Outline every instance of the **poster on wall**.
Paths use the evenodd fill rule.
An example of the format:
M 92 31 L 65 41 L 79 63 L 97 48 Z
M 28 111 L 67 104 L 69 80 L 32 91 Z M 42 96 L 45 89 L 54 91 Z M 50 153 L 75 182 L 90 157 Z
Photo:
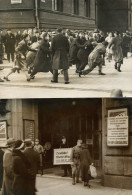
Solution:
M 0 146 L 5 146 L 7 142 L 7 126 L 6 121 L 0 121 Z
M 35 139 L 35 124 L 34 120 L 24 120 L 24 139 L 31 139 L 33 142 Z
M 107 120 L 107 145 L 112 147 L 113 145 L 113 147 L 120 146 L 128 146 L 129 142 L 129 137 L 128 126 L 128 122 L 127 109 L 121 110 L 123 109 L 118 109 L 116 110 L 110 110 L 110 112 L 108 111 L 109 112 Z M 111 114 L 111 111 L 115 111 L 113 112 Z
M 11 0 L 11 4 L 17 4 L 22 3 L 22 0 Z
M 71 154 L 72 148 L 62 148 L 58 149 L 54 149 L 54 165 L 60 165 L 71 164 L 70 156 Z

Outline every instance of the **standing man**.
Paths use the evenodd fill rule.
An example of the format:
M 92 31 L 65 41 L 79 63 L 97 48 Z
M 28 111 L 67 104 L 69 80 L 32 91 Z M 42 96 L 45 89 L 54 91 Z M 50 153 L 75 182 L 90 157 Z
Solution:
M 72 184 L 75 185 L 77 183 L 79 183 L 80 166 L 80 156 L 82 149 L 81 144 L 82 146 L 82 140 L 79 139 L 77 142 L 77 145 L 73 147 L 71 154 L 71 157 L 70 158 L 72 162 L 71 164 L 72 172 L 72 177 L 73 179 Z
M 29 139 L 27 139 L 24 141 L 25 145 L 25 149 L 24 153 L 26 157 L 30 164 L 30 170 L 34 176 L 34 179 L 30 180 L 29 180 L 31 188 L 33 189 L 34 187 L 34 193 L 36 190 L 36 186 L 35 188 L 36 180 L 36 176 L 38 169 L 40 161 L 39 157 L 39 153 L 34 150 L 33 148 L 32 141 Z
M 12 33 L 10 29 L 9 30 L 8 28 L 7 33 L 5 36 L 5 43 L 4 41 L 5 45 L 5 51 L 7 54 L 7 59 L 9 62 L 10 64 L 10 55 L 13 63 L 14 62 L 14 58 L 15 48 L 15 44 L 16 42 L 14 34 Z
M 53 58 L 53 80 L 50 81 L 53 83 L 58 83 L 58 70 L 61 69 L 63 70 L 64 76 L 64 80 L 65 84 L 69 84 L 68 69 L 69 69 L 68 60 L 69 47 L 69 43 L 67 37 L 63 35 L 63 31 L 60 27 L 57 31 L 57 35 L 53 38 L 51 45 L 51 47 Z
M 1 191 L 3 180 L 3 158 L 4 152 L 0 146 L 0 191 Z

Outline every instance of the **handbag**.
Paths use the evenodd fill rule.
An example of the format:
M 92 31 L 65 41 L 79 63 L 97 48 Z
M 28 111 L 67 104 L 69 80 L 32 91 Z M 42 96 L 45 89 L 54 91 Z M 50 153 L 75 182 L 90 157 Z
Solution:
M 97 171 L 95 166 L 91 165 L 90 164 L 90 168 L 89 166 L 91 177 L 96 178 L 97 176 Z

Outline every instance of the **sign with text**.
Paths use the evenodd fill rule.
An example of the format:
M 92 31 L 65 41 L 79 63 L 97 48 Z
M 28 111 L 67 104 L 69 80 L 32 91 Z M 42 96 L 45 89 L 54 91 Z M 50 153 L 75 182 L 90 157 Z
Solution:
M 120 109 L 116 109 L 108 110 L 108 117 L 116 117 L 127 116 L 128 114 L 127 108 L 118 108 Z
M 24 139 L 31 139 L 33 142 L 35 139 L 35 124 L 33 120 L 24 120 Z
M 72 148 L 62 148 L 58 149 L 54 149 L 54 165 L 62 165 L 71 164 L 70 156 L 71 154 Z
M 22 3 L 22 0 L 11 0 L 11 4 L 17 4 Z
M 107 145 L 110 146 L 128 146 L 128 136 L 129 138 L 128 133 L 128 116 L 119 116 L 115 117 L 108 117 L 107 122 Z
M 5 146 L 7 142 L 7 126 L 6 121 L 1 121 L 0 124 L 0 146 Z

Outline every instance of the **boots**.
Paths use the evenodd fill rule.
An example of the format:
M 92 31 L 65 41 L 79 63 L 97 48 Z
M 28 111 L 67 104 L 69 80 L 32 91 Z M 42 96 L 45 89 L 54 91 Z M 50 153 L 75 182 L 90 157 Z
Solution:
M 120 67 L 121 69 L 121 64 L 119 62 L 117 70 L 120 72 L 121 72 Z
M 98 75 L 105 75 L 105 73 L 102 73 L 102 71 L 100 69 Z
M 72 177 L 72 185 L 73 185 L 77 184 L 75 182 L 75 174 L 73 174 Z

